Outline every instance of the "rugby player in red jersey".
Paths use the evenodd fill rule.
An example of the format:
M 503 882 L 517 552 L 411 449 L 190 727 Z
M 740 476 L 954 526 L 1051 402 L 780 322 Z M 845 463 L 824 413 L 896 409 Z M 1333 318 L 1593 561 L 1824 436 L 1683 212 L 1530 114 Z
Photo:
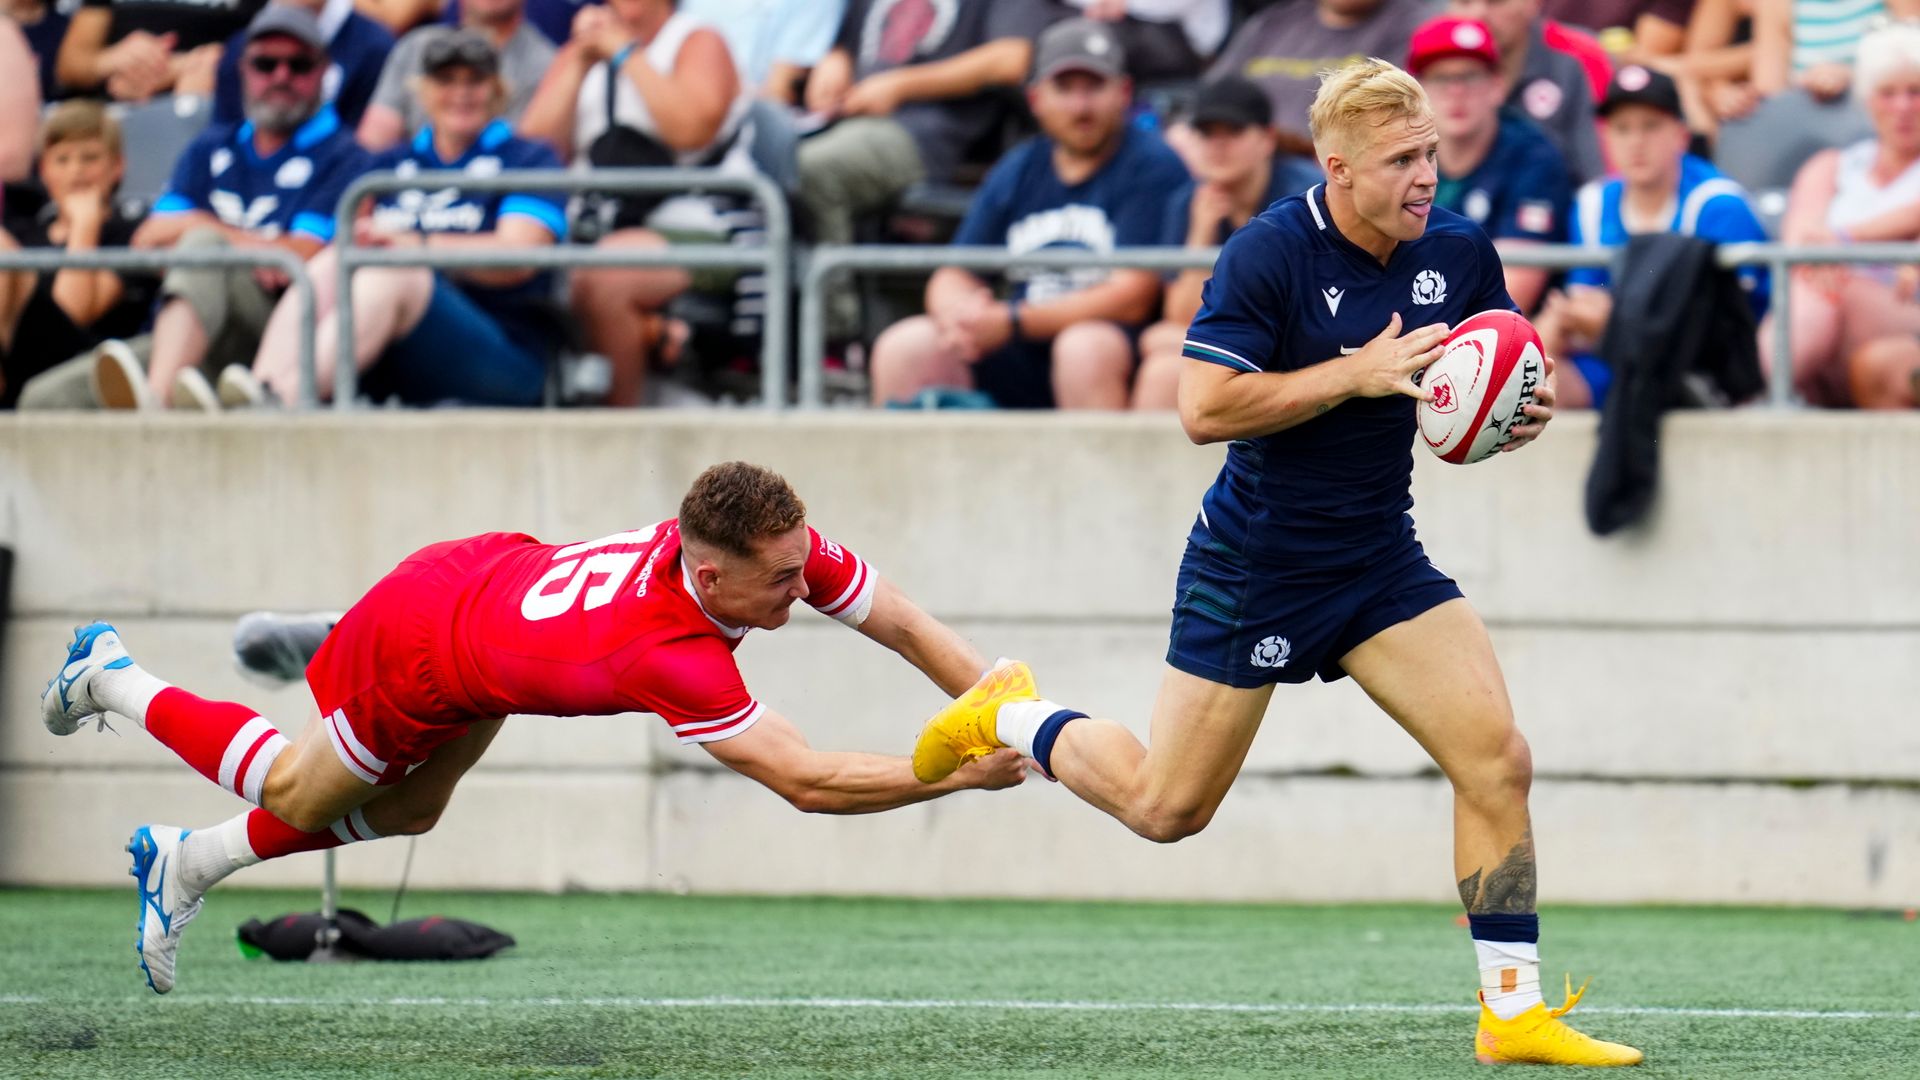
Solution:
M 321 717 L 290 741 L 244 704 L 203 700 L 135 666 L 110 624 L 81 627 L 43 700 L 43 720 L 61 736 L 108 712 L 130 717 L 204 776 L 258 807 L 210 829 L 140 826 L 128 844 L 140 892 L 139 953 L 150 987 L 161 994 L 172 988 L 180 931 L 199 912 L 206 889 L 236 870 L 268 858 L 432 829 L 459 779 L 480 757 L 508 714 L 563 716 L 650 712 L 661 716 L 682 743 L 698 743 L 722 763 L 773 790 L 803 812 L 852 814 L 886 810 L 968 788 L 1004 788 L 1022 782 L 1026 759 L 1012 750 L 993 754 L 933 786 L 917 782 L 905 757 L 814 751 L 794 725 L 750 696 L 731 654 L 749 629 L 782 627 L 800 600 L 897 652 L 951 696 L 965 691 L 988 665 L 969 643 L 921 610 L 857 556 L 808 527 L 803 504 L 781 476 L 736 461 L 708 468 L 692 485 L 676 519 L 578 544 L 548 545 L 522 534 L 494 533 L 432 545 L 409 556 L 340 619 L 306 670 Z

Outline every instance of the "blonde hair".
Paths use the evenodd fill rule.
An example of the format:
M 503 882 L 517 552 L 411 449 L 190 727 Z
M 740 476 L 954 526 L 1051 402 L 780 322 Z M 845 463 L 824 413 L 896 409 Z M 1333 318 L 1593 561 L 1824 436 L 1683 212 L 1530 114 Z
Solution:
M 1320 73 L 1320 85 L 1309 112 L 1310 133 L 1317 155 L 1324 161 L 1330 149 L 1349 149 L 1344 138 L 1364 125 L 1377 128 L 1399 117 L 1431 115 L 1431 104 L 1421 84 L 1412 76 L 1390 62 L 1377 58 L 1369 58 Z
M 1884 80 L 1900 71 L 1920 68 L 1920 27 L 1911 22 L 1892 22 L 1870 31 L 1859 39 L 1855 60 L 1852 92 L 1854 101 L 1863 105 Z
M 100 140 L 114 159 L 122 157 L 122 139 L 120 126 L 101 104 L 93 100 L 76 99 L 60 103 L 48 113 L 38 132 L 38 151 L 43 154 L 48 150 L 63 143 L 87 140 Z

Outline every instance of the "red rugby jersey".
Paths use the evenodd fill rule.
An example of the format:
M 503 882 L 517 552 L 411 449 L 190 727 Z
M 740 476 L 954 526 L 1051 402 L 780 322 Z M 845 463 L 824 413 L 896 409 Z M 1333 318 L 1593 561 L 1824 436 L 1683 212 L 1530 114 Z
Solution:
M 661 715 L 683 743 L 714 741 L 740 734 L 758 720 L 763 709 L 746 690 L 732 654 L 747 631 L 712 620 L 686 584 L 676 519 L 643 528 L 570 545 L 510 544 L 476 570 L 454 604 L 448 651 L 450 666 L 476 714 L 601 715 L 640 710 Z M 855 628 L 869 613 L 879 578 L 860 558 L 809 528 L 811 549 L 803 573 L 809 592 L 804 603 Z

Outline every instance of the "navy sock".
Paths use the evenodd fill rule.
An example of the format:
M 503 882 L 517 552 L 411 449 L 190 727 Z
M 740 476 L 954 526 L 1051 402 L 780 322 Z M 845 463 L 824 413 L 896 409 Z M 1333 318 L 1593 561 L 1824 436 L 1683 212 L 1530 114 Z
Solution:
M 1060 709 L 1049 716 L 1039 725 L 1033 740 L 1033 759 L 1050 779 L 1054 776 L 1050 762 L 1051 753 L 1060 730 L 1072 719 L 1085 718 L 1087 714 L 1072 709 Z
M 1471 938 L 1478 941 L 1537 943 L 1539 938 L 1539 919 L 1537 913 L 1507 914 L 1470 914 L 1468 916 Z

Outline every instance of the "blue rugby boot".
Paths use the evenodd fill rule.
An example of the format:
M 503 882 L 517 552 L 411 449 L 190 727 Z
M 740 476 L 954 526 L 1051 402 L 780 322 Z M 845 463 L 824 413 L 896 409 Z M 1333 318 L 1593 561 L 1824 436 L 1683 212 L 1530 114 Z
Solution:
M 100 671 L 124 669 L 133 665 L 113 626 L 105 622 L 95 622 L 76 629 L 63 666 L 49 682 L 43 696 L 43 722 L 51 733 L 62 736 L 71 734 L 90 719 L 97 719 L 100 729 L 106 728 L 106 712 L 88 692 L 92 681 Z
M 183 875 L 182 842 L 191 831 L 163 825 L 149 825 L 136 828 L 126 848 L 132 857 L 131 875 L 136 879 L 140 905 L 135 948 L 148 984 L 154 992 L 164 994 L 174 988 L 177 951 L 183 929 L 200 913 L 205 892 L 188 886 Z

